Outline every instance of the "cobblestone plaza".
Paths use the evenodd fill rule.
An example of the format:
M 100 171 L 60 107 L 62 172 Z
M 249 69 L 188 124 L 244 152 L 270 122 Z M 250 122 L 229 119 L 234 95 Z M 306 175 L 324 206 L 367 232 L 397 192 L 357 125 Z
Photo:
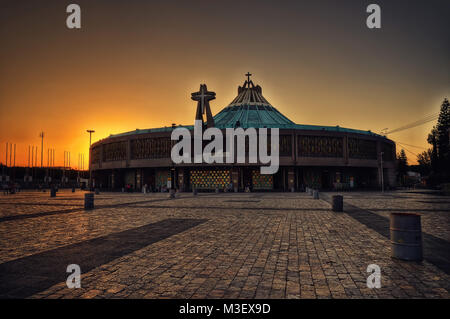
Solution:
M 189 193 L 178 193 L 175 199 L 169 199 L 167 193 L 138 194 L 104 193 L 95 196 L 95 210 L 84 211 L 84 192 L 62 190 L 52 199 L 47 192 L 26 192 L 0 196 L 0 297 L 5 298 L 449 298 L 450 286 L 450 216 L 450 199 L 427 191 L 365 192 L 344 193 L 344 213 L 331 212 L 328 198 L 335 193 L 322 193 L 319 201 L 304 193 L 199 193 L 197 197 Z M 390 212 L 413 212 L 422 214 L 424 259 L 421 263 L 401 261 L 390 257 L 389 216 Z M 81 269 L 81 288 L 69 289 L 66 284 L 68 264 L 79 264 Z M 381 267 L 381 289 L 367 289 L 367 267 L 372 263 Z

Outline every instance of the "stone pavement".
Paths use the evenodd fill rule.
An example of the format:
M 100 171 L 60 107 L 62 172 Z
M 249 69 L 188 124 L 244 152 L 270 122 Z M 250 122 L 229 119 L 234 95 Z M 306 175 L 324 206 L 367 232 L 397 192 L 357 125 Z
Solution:
M 0 196 L 0 297 L 27 298 L 449 298 L 449 278 L 445 254 L 450 250 L 450 199 L 424 192 L 344 193 L 346 213 L 333 213 L 325 200 L 315 200 L 304 193 L 211 193 L 194 196 L 189 193 L 177 194 L 177 199 L 169 200 L 167 194 L 137 194 L 103 193 L 95 196 L 96 209 L 87 212 L 83 208 L 83 192 L 60 191 L 54 199 L 48 193 L 29 192 Z M 424 237 L 431 240 L 428 248 L 433 254 L 420 263 L 400 261 L 390 257 L 390 244 L 386 222 L 388 214 L 393 211 L 413 211 L 422 213 Z M 81 265 L 81 289 L 69 289 L 66 285 L 66 266 L 73 263 Z M 368 264 L 378 264 L 381 268 L 381 289 L 369 289 L 366 285 Z M 437 262 L 432 256 L 445 256 Z

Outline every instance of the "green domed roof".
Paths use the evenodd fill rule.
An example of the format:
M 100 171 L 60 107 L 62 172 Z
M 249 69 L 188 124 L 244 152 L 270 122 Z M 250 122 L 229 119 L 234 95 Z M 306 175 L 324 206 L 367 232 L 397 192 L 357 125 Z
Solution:
M 296 124 L 282 114 L 265 99 L 262 94 L 262 90 L 259 85 L 255 86 L 251 80 L 246 80 L 243 86 L 238 86 L 238 95 L 230 104 L 217 114 L 214 117 L 215 126 L 219 128 L 231 128 L 238 127 L 249 128 L 247 127 L 261 128 L 265 127 L 269 128 L 274 127 L 283 128 L 291 127 Z

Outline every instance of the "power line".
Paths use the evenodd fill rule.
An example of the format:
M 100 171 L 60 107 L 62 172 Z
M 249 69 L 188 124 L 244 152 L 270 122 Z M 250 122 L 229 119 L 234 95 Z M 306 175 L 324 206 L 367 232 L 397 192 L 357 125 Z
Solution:
M 409 150 L 401 143 L 397 142 L 397 143 L 401 145 L 403 149 L 404 149 L 410 153 L 417 157 L 419 155 L 417 154 L 416 154 Z
M 393 141 L 399 144 L 401 144 L 416 148 L 427 150 L 427 148 L 413 145 L 402 142 L 401 142 L 394 140 Z
M 410 123 L 392 130 L 385 133 L 386 135 L 389 134 L 395 133 L 412 128 L 426 123 L 432 121 L 437 120 L 439 116 L 439 113 L 436 113 L 428 115 L 427 116 L 419 120 Z

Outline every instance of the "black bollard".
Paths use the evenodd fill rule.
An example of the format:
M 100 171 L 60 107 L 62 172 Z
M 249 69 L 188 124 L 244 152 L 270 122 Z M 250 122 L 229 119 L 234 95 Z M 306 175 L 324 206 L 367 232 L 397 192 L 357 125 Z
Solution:
M 56 197 L 56 189 L 55 188 L 51 188 L 50 193 L 50 197 Z
M 196 188 L 193 188 L 193 195 L 196 196 L 198 192 Z
M 313 199 L 319 199 L 319 191 L 318 190 L 314 190 L 313 193 Z
M 85 210 L 89 210 L 94 208 L 94 193 L 86 193 L 85 196 L 84 206 Z
M 333 195 L 332 198 L 332 210 L 336 212 L 342 212 L 343 210 L 343 196 L 341 195 Z

